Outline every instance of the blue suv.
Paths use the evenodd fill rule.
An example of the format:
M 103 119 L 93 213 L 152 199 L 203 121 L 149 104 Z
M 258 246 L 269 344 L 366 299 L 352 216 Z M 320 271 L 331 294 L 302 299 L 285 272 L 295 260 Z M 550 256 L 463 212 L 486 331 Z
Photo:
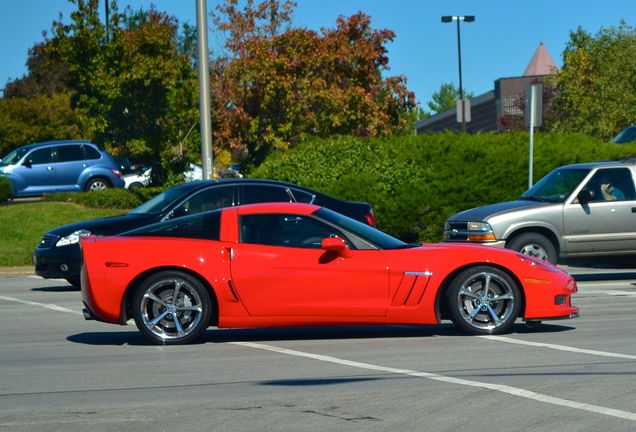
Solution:
M 123 188 L 124 182 L 116 164 L 110 155 L 93 144 L 85 141 L 51 141 L 26 145 L 15 149 L 0 161 L 0 173 L 8 177 L 12 186 L 12 196 L 18 197 L 36 196 L 52 192 L 87 191 L 102 190 L 112 187 Z

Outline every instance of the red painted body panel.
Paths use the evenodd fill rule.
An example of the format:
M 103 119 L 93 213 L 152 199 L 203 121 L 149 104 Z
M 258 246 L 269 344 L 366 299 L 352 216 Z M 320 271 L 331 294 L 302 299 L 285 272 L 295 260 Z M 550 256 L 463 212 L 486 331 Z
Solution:
M 87 306 L 98 319 L 115 323 L 124 322 L 126 291 L 136 287 L 140 275 L 166 268 L 181 269 L 194 274 L 209 285 L 218 304 L 218 327 L 244 327 L 343 324 L 401 323 L 434 324 L 440 322 L 436 305 L 439 291 L 454 273 L 469 266 L 484 264 L 499 266 L 519 282 L 525 299 L 523 318 L 530 319 L 568 317 L 578 313 L 579 309 L 568 304 L 556 304 L 555 296 L 569 296 L 576 291 L 576 284 L 568 274 L 549 264 L 544 265 L 505 249 L 455 244 L 426 245 L 416 248 L 392 250 L 351 250 L 351 257 L 346 258 L 321 249 L 306 249 L 256 245 L 239 243 L 238 214 L 261 213 L 291 213 L 308 216 L 320 207 L 307 204 L 271 203 L 224 209 L 221 218 L 221 241 L 174 238 L 140 237 L 89 237 L 81 239 L 85 265 L 83 270 L 82 295 Z

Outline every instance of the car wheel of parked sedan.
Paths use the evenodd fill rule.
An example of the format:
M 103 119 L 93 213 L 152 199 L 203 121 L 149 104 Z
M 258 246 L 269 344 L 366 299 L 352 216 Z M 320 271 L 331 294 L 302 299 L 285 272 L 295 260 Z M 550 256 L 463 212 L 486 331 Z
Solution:
M 199 280 L 185 273 L 172 271 L 167 271 L 152 275 L 141 284 L 133 297 L 132 306 L 132 312 L 136 325 L 143 334 L 154 343 L 161 344 L 180 344 L 190 342 L 196 339 L 210 324 L 212 311 L 212 304 L 209 294 Z
M 99 177 L 91 179 L 86 185 L 85 190 L 86 191 L 100 191 L 108 189 L 110 186 L 110 184 L 106 179 Z
M 497 268 L 489 266 L 478 266 L 466 269 L 456 276 L 452 282 L 447 293 L 447 299 L 451 317 L 454 323 L 464 331 L 474 334 L 496 334 L 508 331 L 515 321 L 520 311 L 522 298 L 520 289 L 515 281 L 505 272 Z
M 143 187 L 143 184 L 139 182 L 132 182 L 128 187 L 129 191 L 130 190 L 141 188 Z
M 557 254 L 556 249 L 552 242 L 542 234 L 531 232 L 525 233 L 513 238 L 507 246 L 510 249 L 515 250 L 523 254 L 527 255 L 547 261 L 553 264 L 557 264 Z

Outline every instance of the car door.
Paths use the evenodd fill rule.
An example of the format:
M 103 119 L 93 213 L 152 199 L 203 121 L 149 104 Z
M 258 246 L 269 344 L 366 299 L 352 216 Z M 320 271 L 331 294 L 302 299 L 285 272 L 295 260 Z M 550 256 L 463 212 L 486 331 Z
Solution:
M 328 253 L 321 248 L 322 238 L 336 236 L 347 239 L 342 232 L 312 217 L 289 214 L 239 214 L 239 242 L 232 247 L 233 258 L 231 264 L 232 279 L 239 295 L 250 315 L 267 317 L 278 316 L 284 317 L 329 318 L 355 322 L 355 317 L 385 317 L 388 301 L 388 277 L 387 263 L 381 250 L 351 250 L 351 256 L 346 258 Z
M 32 194 L 41 194 L 45 192 L 55 192 L 56 175 L 53 157 L 52 147 L 45 147 L 43 148 L 35 149 L 25 156 L 20 166 L 16 167 L 13 173 L 25 183 L 25 188 L 17 193 Z
M 88 167 L 81 144 L 67 144 L 65 145 L 58 145 L 55 150 L 56 164 L 55 163 L 57 188 L 58 191 L 80 191 L 79 178 L 84 169 Z
M 629 167 L 600 168 L 592 175 L 583 188 L 591 192 L 592 199 L 589 203 L 580 204 L 576 198 L 564 206 L 564 223 L 565 241 L 568 254 L 607 253 L 617 253 L 629 251 L 636 251 L 636 196 L 633 173 Z M 607 188 L 608 183 L 613 194 L 603 190 Z

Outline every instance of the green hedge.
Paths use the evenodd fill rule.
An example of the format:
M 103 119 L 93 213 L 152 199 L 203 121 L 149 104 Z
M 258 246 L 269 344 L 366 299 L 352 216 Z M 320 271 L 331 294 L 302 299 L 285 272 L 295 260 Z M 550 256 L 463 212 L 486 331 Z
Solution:
M 103 191 L 89 192 L 74 192 L 47 194 L 42 198 L 46 201 L 50 201 L 73 202 L 89 208 L 104 208 L 133 209 L 164 190 L 161 188 L 139 188 L 131 190 L 117 189 L 108 189 Z
M 287 152 L 272 155 L 249 176 L 284 180 L 319 190 L 342 199 L 366 201 L 372 204 L 379 228 L 408 241 L 439 241 L 442 235 L 444 220 L 458 211 L 491 203 L 514 199 L 527 189 L 528 177 L 528 133 L 516 133 L 464 135 L 453 133 L 441 133 L 416 136 L 402 136 L 383 139 L 362 139 L 347 137 L 332 139 L 319 139 L 301 144 Z M 636 154 L 636 145 L 622 146 L 603 142 L 587 136 L 537 133 L 534 142 L 534 178 L 535 182 L 555 167 L 570 163 L 614 159 Z
M 6 177 L 4 176 L 0 176 L 0 202 L 4 202 L 10 199 L 11 197 L 11 192 L 12 194 L 10 180 Z

